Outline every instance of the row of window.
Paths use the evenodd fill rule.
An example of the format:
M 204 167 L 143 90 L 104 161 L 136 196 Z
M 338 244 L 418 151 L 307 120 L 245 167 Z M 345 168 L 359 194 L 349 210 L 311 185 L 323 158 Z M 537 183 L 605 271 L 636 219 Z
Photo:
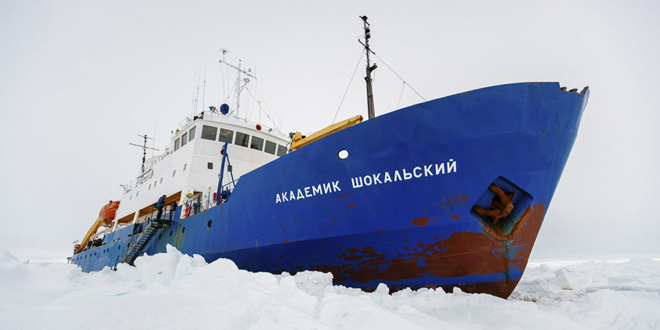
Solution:
M 193 140 L 195 136 L 195 133 L 196 127 L 194 126 L 187 132 L 182 133 L 180 138 L 176 139 L 175 142 L 174 147 L 174 151 L 178 150 L 181 147 L 185 146 L 188 142 Z
M 250 135 L 237 131 L 234 139 L 234 131 L 228 129 L 220 128 L 219 133 L 217 127 L 211 126 L 203 125 L 202 130 L 202 139 L 212 140 L 216 140 L 216 136 L 218 141 L 223 142 L 233 143 L 239 146 L 247 147 L 275 155 L 282 156 L 287 153 L 287 148 L 283 146 L 253 135 L 250 141 Z
M 203 125 L 202 127 L 201 138 L 203 139 L 215 141 L 232 143 L 239 146 L 248 147 L 256 150 L 265 152 L 273 155 L 282 156 L 287 153 L 287 148 L 274 142 L 255 136 L 250 137 L 250 135 L 240 132 L 222 128 L 219 129 L 219 135 L 218 132 L 218 128 L 213 126 Z M 176 139 L 174 145 L 174 152 L 185 145 L 185 144 L 194 139 L 195 131 L 195 126 L 188 131 L 182 134 L 180 138 Z

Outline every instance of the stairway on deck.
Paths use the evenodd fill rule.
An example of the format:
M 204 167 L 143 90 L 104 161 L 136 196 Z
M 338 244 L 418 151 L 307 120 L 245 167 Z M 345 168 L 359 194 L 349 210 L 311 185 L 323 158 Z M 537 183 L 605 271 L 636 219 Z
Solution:
M 135 243 L 131 245 L 121 262 L 123 263 L 127 263 L 132 266 L 134 266 L 134 261 L 142 254 L 149 243 L 158 231 L 160 229 L 166 227 L 170 225 L 172 221 L 168 220 L 159 220 L 152 220 L 148 225 L 142 232 L 140 236 Z

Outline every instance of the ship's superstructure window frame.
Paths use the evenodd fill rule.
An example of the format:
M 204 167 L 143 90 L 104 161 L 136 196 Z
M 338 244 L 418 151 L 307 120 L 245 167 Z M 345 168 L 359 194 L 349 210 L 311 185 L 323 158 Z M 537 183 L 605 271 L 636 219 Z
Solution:
M 250 148 L 253 149 L 261 151 L 263 150 L 264 139 L 256 136 L 252 136 L 251 142 L 250 144 Z
M 234 133 L 232 130 L 221 128 L 220 130 L 220 134 L 218 137 L 218 141 L 223 142 L 227 142 L 231 144 L 233 139 Z
M 278 144 L 277 155 L 279 157 L 280 157 L 287 154 L 287 148 L 285 146 L 279 145 Z
M 184 163 L 183 170 L 184 171 L 186 171 L 187 167 L 187 163 Z
M 212 170 L 213 168 L 213 164 L 212 162 L 208 162 L 207 165 L 207 169 L 208 169 Z
M 188 141 L 188 133 L 183 133 L 181 137 L 181 147 L 183 147 Z
M 201 138 L 203 139 L 215 141 L 216 139 L 218 128 L 214 126 L 204 125 L 202 125 L 202 131 Z
M 172 177 L 174 177 L 176 173 L 176 169 L 174 169 L 173 172 Z
M 264 152 L 275 155 L 277 147 L 277 144 L 271 141 L 267 140 L 266 139 L 264 150 Z
M 174 146 L 174 151 L 177 151 L 180 147 L 180 140 L 178 137 L 175 141 Z
M 193 126 L 188 132 L 188 140 L 191 141 L 193 140 L 195 136 L 196 126 Z
M 249 146 L 250 136 L 249 134 L 244 133 L 236 131 L 235 144 L 240 146 L 247 147 Z

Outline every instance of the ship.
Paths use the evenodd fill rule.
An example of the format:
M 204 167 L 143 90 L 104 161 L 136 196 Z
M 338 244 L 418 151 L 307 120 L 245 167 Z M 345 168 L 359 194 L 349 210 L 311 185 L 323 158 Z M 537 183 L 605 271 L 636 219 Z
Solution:
M 309 271 L 331 272 L 334 284 L 370 291 L 383 282 L 392 291 L 408 288 L 460 289 L 472 293 L 486 293 L 507 299 L 519 282 L 574 143 L 589 94 L 589 88 L 568 90 L 556 82 L 515 83 L 482 88 L 420 103 L 375 117 L 370 73 L 377 67 L 369 62 L 370 27 L 364 16 L 368 121 L 357 115 L 306 137 L 299 133 L 286 135 L 273 128 L 243 119 L 225 103 L 182 121 L 165 152 L 144 161 L 140 176 L 123 185 L 122 197 L 105 205 L 82 241 L 75 245 L 70 261 L 87 273 L 123 263 L 132 265 L 140 255 L 163 253 L 169 244 L 187 255 L 200 254 L 208 263 L 221 258 L 231 259 L 240 269 L 275 273 Z M 226 63 L 238 71 L 237 85 L 252 75 L 248 70 Z M 147 135 L 142 146 L 147 154 Z

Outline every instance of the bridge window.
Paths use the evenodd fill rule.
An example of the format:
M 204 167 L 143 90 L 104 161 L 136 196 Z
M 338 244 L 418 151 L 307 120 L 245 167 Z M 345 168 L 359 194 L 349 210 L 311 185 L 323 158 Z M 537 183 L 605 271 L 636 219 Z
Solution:
M 276 151 L 277 145 L 276 143 L 270 141 L 266 141 L 265 147 L 264 150 L 266 152 L 274 155 Z
M 254 136 L 252 136 L 252 139 L 250 147 L 253 149 L 261 151 L 263 148 L 264 139 Z
M 207 168 L 209 169 L 213 169 L 213 164 L 212 162 L 208 162 L 207 164 Z
M 279 145 L 278 144 L 277 156 L 281 156 L 286 155 L 287 151 L 287 148 L 285 146 Z
M 224 129 L 221 128 L 220 133 L 218 140 L 221 142 L 225 142 L 232 143 L 233 137 L 233 132 L 232 130 Z
M 175 141 L 174 147 L 174 151 L 177 151 L 179 149 L 180 145 L 180 139 L 177 138 Z
M 203 125 L 202 129 L 202 133 L 201 138 L 204 139 L 211 140 L 215 141 L 217 134 L 217 128 L 212 126 Z
M 195 135 L 195 131 L 196 127 L 192 127 L 189 131 L 188 136 L 189 141 L 192 141 L 194 139 Z
M 235 144 L 241 146 L 248 147 L 250 135 L 239 132 L 236 132 L 236 137 Z
M 181 139 L 181 147 L 183 147 L 187 142 L 187 135 L 188 137 L 187 133 L 183 133 Z

